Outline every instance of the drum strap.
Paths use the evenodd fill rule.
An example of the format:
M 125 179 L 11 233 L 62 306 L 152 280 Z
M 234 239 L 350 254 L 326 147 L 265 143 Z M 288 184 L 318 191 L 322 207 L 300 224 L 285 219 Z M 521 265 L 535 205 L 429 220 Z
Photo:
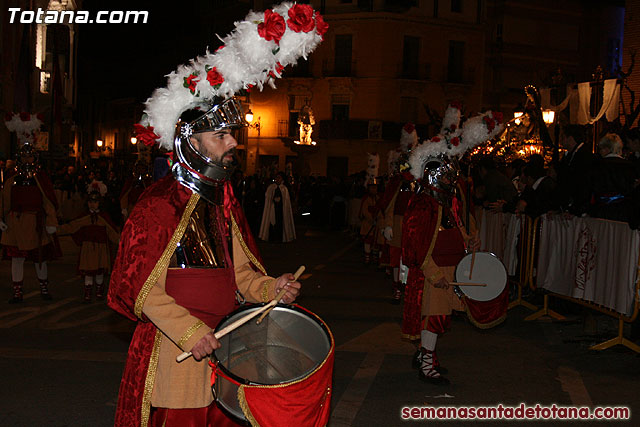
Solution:
M 222 369 L 218 370 L 218 364 L 209 360 L 209 365 L 212 369 L 211 378 L 211 386 L 213 387 L 216 381 L 217 376 L 219 375 L 227 380 L 237 386 L 241 386 L 239 382 L 226 375 Z

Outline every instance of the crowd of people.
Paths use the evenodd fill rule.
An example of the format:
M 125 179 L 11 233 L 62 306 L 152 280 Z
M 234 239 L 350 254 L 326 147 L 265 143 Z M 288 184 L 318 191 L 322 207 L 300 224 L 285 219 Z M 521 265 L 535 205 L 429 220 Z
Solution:
M 587 140 L 586 128 L 578 125 L 568 125 L 561 130 L 560 143 L 565 152 L 560 160 L 546 165 L 542 155 L 534 154 L 527 159 L 516 159 L 501 169 L 493 157 L 482 157 L 478 162 L 474 177 L 475 199 L 479 205 L 497 211 L 524 213 L 534 218 L 549 212 L 580 216 L 587 216 L 625 222 L 635 230 L 640 224 L 640 150 L 640 135 L 636 127 L 622 137 L 614 133 L 606 133 L 597 141 L 597 154 L 592 153 L 591 140 Z

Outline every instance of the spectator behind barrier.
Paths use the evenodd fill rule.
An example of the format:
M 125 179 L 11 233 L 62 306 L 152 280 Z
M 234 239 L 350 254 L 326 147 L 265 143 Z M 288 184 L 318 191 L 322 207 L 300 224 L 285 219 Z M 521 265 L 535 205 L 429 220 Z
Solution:
M 637 176 L 632 163 L 622 157 L 622 142 L 619 136 L 613 133 L 608 133 L 598 142 L 598 151 L 601 157 L 595 164 L 591 175 L 592 191 L 592 203 L 590 213 L 592 217 L 628 222 L 633 218 L 633 194 L 634 186 Z

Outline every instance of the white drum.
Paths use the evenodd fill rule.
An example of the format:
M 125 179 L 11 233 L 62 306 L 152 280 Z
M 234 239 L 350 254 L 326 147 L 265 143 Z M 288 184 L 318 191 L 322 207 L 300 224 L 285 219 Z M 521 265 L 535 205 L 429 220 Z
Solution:
M 469 277 L 473 254 L 471 253 L 467 254 L 456 266 L 455 275 L 456 282 L 473 283 L 479 283 L 486 284 L 486 286 L 459 286 L 460 289 L 467 297 L 477 301 L 489 301 L 494 299 L 500 295 L 507 285 L 507 271 L 500 259 L 492 253 L 486 252 L 476 252 L 471 277 Z

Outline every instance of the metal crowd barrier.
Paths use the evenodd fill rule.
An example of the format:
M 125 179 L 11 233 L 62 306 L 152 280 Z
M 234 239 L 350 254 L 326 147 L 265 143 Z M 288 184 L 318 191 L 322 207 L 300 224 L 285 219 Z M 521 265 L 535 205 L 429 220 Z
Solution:
M 538 287 L 537 282 L 538 276 L 537 272 L 541 238 L 540 234 L 542 221 L 540 217 L 535 219 L 522 215 L 520 225 L 520 231 L 518 247 L 518 265 L 517 274 L 511 277 L 511 282 L 517 286 L 517 296 L 509 305 L 509 309 L 519 306 L 523 306 L 535 312 L 525 318 L 527 322 L 546 316 L 559 320 L 566 318 L 549 307 L 550 298 L 560 298 L 586 307 L 612 317 L 618 320 L 618 332 L 616 337 L 590 347 L 593 350 L 603 350 L 616 345 L 622 345 L 640 354 L 640 346 L 624 337 L 624 323 L 631 323 L 636 319 L 640 310 L 640 254 L 637 259 L 634 286 L 633 305 L 630 314 L 625 314 L 603 305 L 584 299 L 562 294 Z M 542 290 L 544 294 L 542 307 L 540 308 L 530 303 L 523 298 L 523 289 L 528 288 L 534 291 Z M 483 215 L 492 215 L 486 210 Z

